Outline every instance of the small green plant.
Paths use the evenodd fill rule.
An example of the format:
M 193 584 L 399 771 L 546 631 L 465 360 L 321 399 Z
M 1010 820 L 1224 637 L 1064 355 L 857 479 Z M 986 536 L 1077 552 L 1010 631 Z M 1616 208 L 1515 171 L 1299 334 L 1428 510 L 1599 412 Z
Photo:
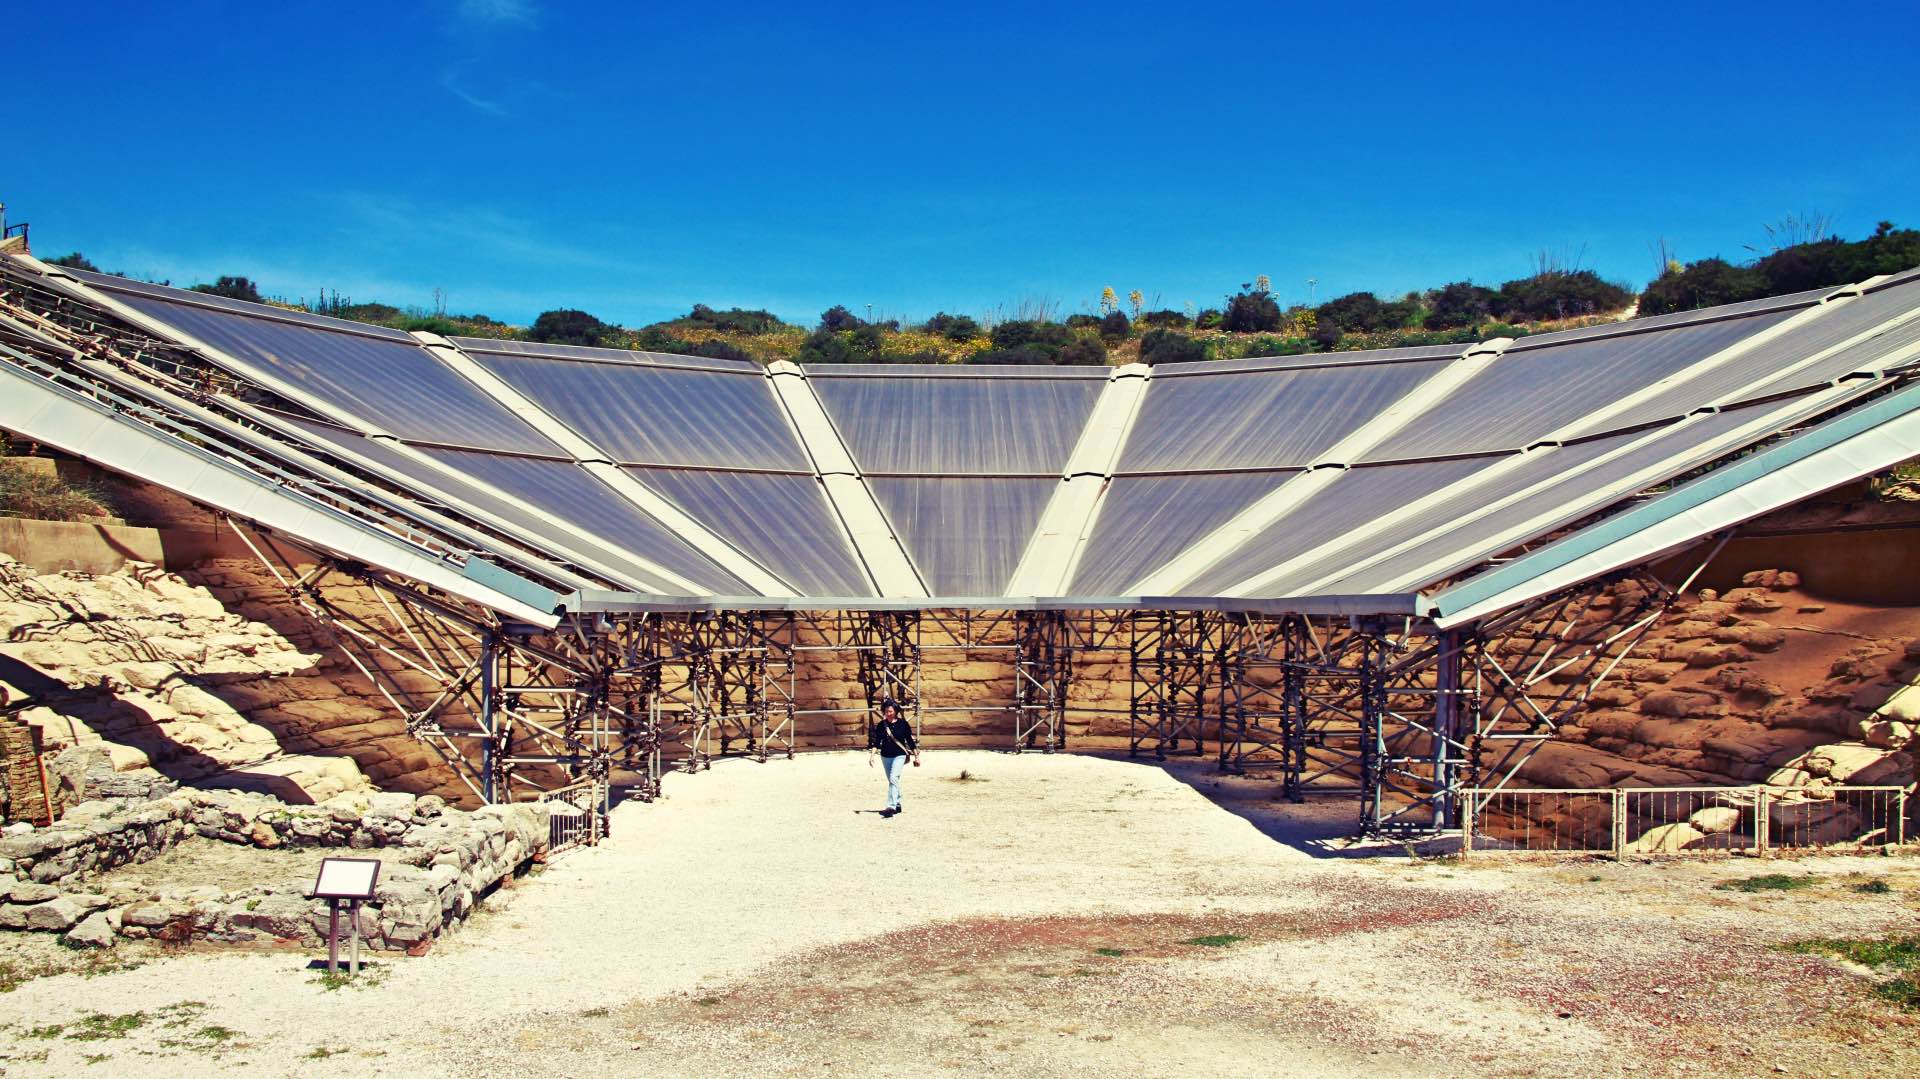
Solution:
M 709 1007 L 717 1005 L 721 1003 L 721 998 L 709 996 L 696 999 L 694 1003 L 699 1006 L 705 1007 Z
M 24 1033 L 23 1037 L 42 1040 L 51 1040 L 59 1037 L 65 1029 L 64 1024 L 52 1024 L 30 1028 Z
M 1910 976 L 1901 976 L 1875 986 L 1874 991 L 1876 995 L 1905 1010 L 1920 1011 L 1920 981 Z
M 118 1015 L 110 1015 L 102 1013 L 91 1013 L 83 1017 L 78 1027 L 66 1033 L 67 1040 L 91 1041 L 124 1038 L 132 1031 L 145 1025 L 148 1017 L 143 1011 Z
M 982 782 L 988 782 L 987 777 L 981 776 L 973 773 L 968 769 L 962 769 L 956 776 L 950 777 L 950 781 L 959 783 Z
M 580 1013 L 582 1017 L 591 1018 L 605 1017 L 610 1014 L 610 1009 L 603 1006 L 586 1009 Z
M 1749 893 L 1798 890 L 1814 886 L 1817 882 L 1814 878 L 1806 876 L 1796 877 L 1783 874 L 1766 874 L 1753 877 L 1723 882 L 1715 886 L 1717 890 L 1736 891 Z
M 1100 947 L 1093 950 L 1095 954 L 1108 957 L 1121 957 L 1128 953 L 1123 949 L 1108 947 Z
M 327 991 L 335 991 L 345 988 L 361 989 L 376 987 L 383 983 L 390 973 L 390 968 L 383 966 L 376 967 L 366 964 L 357 978 L 344 969 L 336 970 L 318 970 L 311 981 Z
M 216 1044 L 228 1042 L 238 1037 L 240 1032 L 231 1028 L 218 1025 L 209 1025 L 194 1032 L 193 1037 Z
M 1853 890 L 1858 893 L 1874 895 L 1890 894 L 1894 889 L 1883 879 L 1876 879 L 1853 886 Z
M 89 1066 L 100 1064 L 112 1059 L 110 1054 L 100 1053 L 102 1054 L 87 1054 L 82 1057 L 83 1063 Z
M 324 1046 L 319 1046 L 303 1055 L 307 1059 L 323 1060 L 336 1055 L 344 1055 L 349 1050 L 341 1049 L 335 1049 Z
M 1246 939 L 1244 936 L 1232 934 L 1216 934 L 1195 937 L 1180 942 L 1181 944 L 1216 948 L 1226 947 Z
M 1818 938 L 1795 942 L 1783 946 L 1784 950 L 1800 954 L 1814 954 L 1843 959 L 1870 968 L 1912 969 L 1920 967 L 1920 935 L 1879 939 L 1856 939 Z

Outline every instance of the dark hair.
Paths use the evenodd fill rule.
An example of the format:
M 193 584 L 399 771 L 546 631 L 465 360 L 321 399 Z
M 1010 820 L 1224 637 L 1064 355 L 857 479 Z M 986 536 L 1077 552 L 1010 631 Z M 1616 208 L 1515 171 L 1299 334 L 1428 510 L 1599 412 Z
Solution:
M 879 702 L 878 709 L 883 713 L 889 709 L 899 710 L 898 704 L 894 699 L 890 698 L 884 698 Z

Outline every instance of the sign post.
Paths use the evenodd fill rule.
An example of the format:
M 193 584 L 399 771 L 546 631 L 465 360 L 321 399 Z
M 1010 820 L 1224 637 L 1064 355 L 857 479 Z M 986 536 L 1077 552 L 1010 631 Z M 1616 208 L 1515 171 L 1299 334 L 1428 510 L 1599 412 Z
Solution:
M 360 928 L 360 906 L 374 897 L 381 864 L 380 859 L 328 857 L 323 859 L 310 898 L 327 899 L 329 906 L 328 971 L 337 971 L 339 964 L 339 937 L 341 904 L 347 902 L 350 927 L 350 976 L 359 974 Z

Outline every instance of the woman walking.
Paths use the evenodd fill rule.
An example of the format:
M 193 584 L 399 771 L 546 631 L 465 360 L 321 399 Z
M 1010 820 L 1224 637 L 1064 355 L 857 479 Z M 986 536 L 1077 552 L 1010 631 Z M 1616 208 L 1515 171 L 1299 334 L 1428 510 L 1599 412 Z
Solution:
M 900 785 L 901 774 L 909 758 L 916 767 L 919 763 L 917 739 L 910 723 L 900 716 L 897 703 L 889 698 L 880 703 L 881 720 L 869 729 L 869 766 L 873 764 L 873 756 L 877 751 L 888 783 L 888 804 L 881 814 L 885 819 L 902 813 Z

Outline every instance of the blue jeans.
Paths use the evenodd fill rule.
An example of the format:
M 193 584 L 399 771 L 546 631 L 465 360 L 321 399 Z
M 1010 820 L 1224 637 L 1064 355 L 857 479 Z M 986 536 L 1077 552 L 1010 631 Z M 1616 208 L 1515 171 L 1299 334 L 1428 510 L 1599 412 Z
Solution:
M 882 756 L 881 761 L 888 785 L 888 798 L 887 809 L 897 809 L 901 806 L 900 779 L 908 760 L 906 755 L 888 757 Z

